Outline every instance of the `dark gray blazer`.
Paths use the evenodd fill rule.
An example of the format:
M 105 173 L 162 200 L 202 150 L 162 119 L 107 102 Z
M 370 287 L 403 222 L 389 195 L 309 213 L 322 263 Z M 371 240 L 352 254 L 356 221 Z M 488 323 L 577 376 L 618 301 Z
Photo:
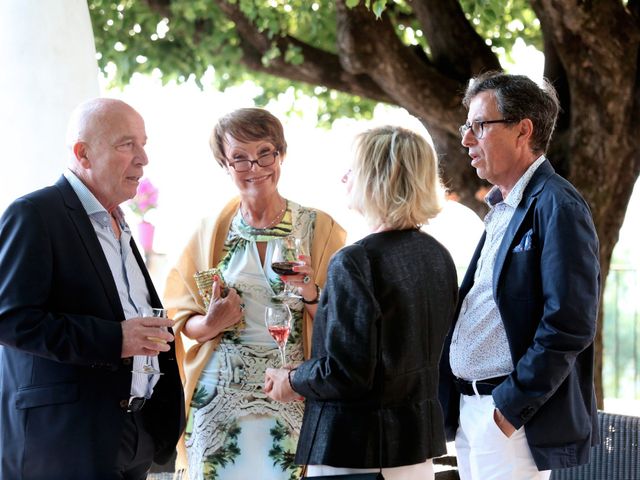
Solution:
M 126 414 L 120 403 L 129 401 L 131 382 L 131 358 L 121 359 L 123 309 L 110 269 L 90 220 L 77 196 L 65 178 L 61 177 L 55 185 L 30 194 L 15 201 L 0 219 L 0 480 L 108 480 L 120 478 L 114 470 Z M 159 356 L 160 368 L 164 373 L 142 411 L 144 421 L 155 442 L 155 460 L 162 464 L 170 458 L 184 425 L 183 394 L 173 348 Z M 160 301 L 133 240 L 132 250 L 146 280 L 152 306 L 161 307 Z
M 457 282 L 454 264 L 447 250 L 430 236 L 417 230 L 403 230 L 373 234 L 338 252 L 330 262 L 327 281 L 314 322 L 311 359 L 300 366 L 293 377 L 293 388 L 306 398 L 306 407 L 295 462 L 356 468 L 389 467 L 415 464 L 446 453 L 442 411 L 437 398 L 438 364 L 445 336 L 451 323 L 457 298 Z

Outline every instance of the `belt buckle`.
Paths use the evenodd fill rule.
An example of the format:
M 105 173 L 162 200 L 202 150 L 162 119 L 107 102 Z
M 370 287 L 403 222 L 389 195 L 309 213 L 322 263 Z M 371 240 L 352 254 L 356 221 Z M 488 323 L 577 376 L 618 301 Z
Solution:
M 143 407 L 146 401 L 146 398 L 142 397 L 135 397 L 131 396 L 129 401 L 127 411 L 129 413 L 135 413 L 140 411 Z

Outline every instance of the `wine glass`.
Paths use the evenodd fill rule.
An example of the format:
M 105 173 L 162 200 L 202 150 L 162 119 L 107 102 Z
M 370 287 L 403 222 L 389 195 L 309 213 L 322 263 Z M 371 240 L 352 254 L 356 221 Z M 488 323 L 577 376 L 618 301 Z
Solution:
M 137 373 L 149 375 L 163 375 L 163 372 L 153 366 L 152 357 L 146 355 L 145 362 L 140 368 L 134 368 L 131 373 Z M 145 317 L 149 317 L 168 318 L 167 311 L 161 308 L 152 308 L 144 307 L 139 309 L 140 316 Z M 148 337 L 148 339 L 160 344 L 165 344 L 166 341 L 157 337 Z M 166 331 L 166 327 L 160 327 L 161 329 Z
M 282 367 L 284 367 L 286 363 L 286 357 L 285 352 L 291 326 L 292 315 L 288 305 L 282 303 L 280 304 L 270 304 L 265 309 L 265 323 L 270 334 L 278 346 L 280 354 Z
M 286 236 L 277 238 L 273 240 L 273 245 L 271 261 L 271 267 L 274 272 L 279 275 L 294 275 L 299 274 L 292 269 L 296 266 L 300 266 L 305 264 L 298 259 L 299 255 L 304 254 L 303 249 L 302 240 L 293 236 Z M 284 287 L 282 292 L 274 296 L 275 299 L 282 300 L 288 298 L 301 298 L 301 295 L 294 291 L 288 282 L 284 282 Z

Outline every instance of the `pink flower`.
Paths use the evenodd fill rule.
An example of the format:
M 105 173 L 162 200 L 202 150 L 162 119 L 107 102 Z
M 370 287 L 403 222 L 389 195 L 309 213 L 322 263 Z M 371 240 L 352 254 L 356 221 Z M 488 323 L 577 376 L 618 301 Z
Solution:
M 153 185 L 149 179 L 145 178 L 141 180 L 141 181 L 138 187 L 136 196 L 128 203 L 133 212 L 143 218 L 146 213 L 150 210 L 157 207 L 158 203 L 158 189 Z

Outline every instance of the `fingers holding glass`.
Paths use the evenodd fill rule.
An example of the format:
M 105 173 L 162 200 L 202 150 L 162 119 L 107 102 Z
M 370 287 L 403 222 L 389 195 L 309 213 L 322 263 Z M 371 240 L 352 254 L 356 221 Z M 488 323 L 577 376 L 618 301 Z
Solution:
M 316 294 L 315 272 L 311 265 L 311 258 L 307 255 L 299 255 L 299 264 L 293 268 L 295 274 L 291 276 L 287 277 L 287 281 L 292 287 L 296 289 L 298 294 L 303 298 L 309 299 L 314 297 Z
M 305 264 L 299 259 L 303 254 L 303 241 L 293 236 L 287 236 L 274 239 L 271 252 L 271 268 L 277 274 L 283 277 L 284 287 L 282 292 L 273 297 L 277 299 L 296 298 L 300 298 L 299 294 L 293 290 L 288 277 L 298 275 L 294 267 L 299 267 Z
M 156 329 L 161 336 L 147 335 L 146 338 L 159 345 L 165 346 L 170 341 L 169 338 L 173 339 L 166 326 L 162 326 L 148 325 L 150 326 L 145 326 L 147 330 Z M 140 373 L 148 375 L 162 375 L 163 373 L 154 364 L 153 356 L 146 356 L 142 365 L 138 368 L 133 368 L 132 373 Z M 162 308 L 157 308 L 141 307 L 139 311 L 140 316 L 146 318 L 157 318 L 168 319 L 168 315 L 166 310 Z

